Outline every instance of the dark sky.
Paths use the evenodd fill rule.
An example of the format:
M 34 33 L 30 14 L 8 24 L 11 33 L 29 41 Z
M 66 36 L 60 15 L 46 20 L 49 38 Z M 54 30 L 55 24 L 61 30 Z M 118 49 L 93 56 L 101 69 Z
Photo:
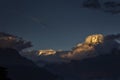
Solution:
M 59 49 L 68 50 L 72 48 L 76 43 L 84 41 L 84 38 L 89 35 L 91 34 L 98 33 L 108 34 L 119 33 L 120 31 L 120 14 L 113 15 L 109 13 L 105 13 L 101 11 L 97 10 L 93 10 L 84 8 L 81 8 L 81 4 L 82 0 L 1 0 L 0 3 L 0 31 L 10 33 L 24 38 L 24 39 L 32 41 L 35 49 L 50 49 L 48 48 Z

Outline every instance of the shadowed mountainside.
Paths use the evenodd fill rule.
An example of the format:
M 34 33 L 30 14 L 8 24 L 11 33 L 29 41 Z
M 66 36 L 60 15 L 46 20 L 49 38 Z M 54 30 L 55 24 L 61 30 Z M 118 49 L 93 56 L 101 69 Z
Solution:
M 56 75 L 54 75 L 49 72 L 43 68 L 40 68 L 37 66 L 31 61 L 19 55 L 19 54 L 16 50 L 8 48 L 5 49 L 4 47 L 4 49 L 0 48 L 0 66 L 7 68 L 8 72 L 8 76 L 13 80 L 55 80 L 57 78 Z
M 8 72 L 6 68 L 2 67 L 0 67 L 0 80 L 12 80 L 8 78 Z
M 82 60 L 75 60 L 70 62 L 70 63 L 54 64 L 49 65 L 45 66 L 48 67 L 46 68 L 52 71 L 57 74 L 62 75 L 65 79 L 66 80 L 95 80 L 93 79 L 97 80 L 96 79 L 100 80 L 98 79 L 103 80 L 103 79 L 106 80 L 119 80 L 120 78 L 120 51 L 116 51 L 116 50 L 112 52 L 113 53 L 102 55 L 100 55 L 96 57 L 84 59 Z

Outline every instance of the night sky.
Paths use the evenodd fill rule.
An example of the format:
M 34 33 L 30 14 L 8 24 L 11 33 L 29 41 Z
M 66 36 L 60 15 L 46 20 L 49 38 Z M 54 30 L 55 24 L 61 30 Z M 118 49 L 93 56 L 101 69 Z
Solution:
M 105 35 L 108 34 L 120 33 L 120 14 L 113 15 L 109 13 L 106 13 L 102 11 L 89 9 L 85 8 L 81 8 L 81 2 L 84 0 L 0 0 L 0 30 L 1 32 L 5 32 L 22 37 L 27 40 L 33 41 L 32 42 L 33 44 L 35 49 L 50 49 L 48 48 L 59 49 L 68 50 L 72 48 L 76 43 L 84 41 L 84 38 L 89 35 L 92 34 L 101 33 Z M 102 4 L 102 1 L 106 1 L 105 0 L 101 0 L 101 2 Z M 112 0 L 114 1 L 116 0 Z

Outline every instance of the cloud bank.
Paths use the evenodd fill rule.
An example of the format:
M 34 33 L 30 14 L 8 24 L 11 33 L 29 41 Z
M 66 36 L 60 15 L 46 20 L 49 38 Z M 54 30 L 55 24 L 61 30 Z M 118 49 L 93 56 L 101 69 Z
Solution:
M 113 52 L 119 49 L 120 45 L 119 40 L 120 42 L 120 34 L 116 34 L 115 36 L 114 34 L 103 36 L 105 35 L 99 34 L 93 34 L 95 35 L 90 35 L 86 38 L 84 42 L 77 44 L 69 53 L 61 55 L 62 58 L 66 58 L 72 60 L 78 60 L 90 57 L 94 57 L 99 55 L 108 54 Z
M 70 62 L 72 60 L 78 60 L 85 59 L 91 57 L 95 57 L 101 55 L 115 53 L 115 54 L 120 52 L 116 52 L 120 50 L 120 34 L 113 34 L 107 35 L 97 34 L 93 34 L 88 36 L 87 36 L 84 41 L 85 42 L 79 43 L 72 48 L 71 50 L 67 51 L 58 51 L 52 50 L 53 52 L 55 51 L 55 53 L 54 54 L 50 54 L 51 50 L 41 50 L 35 51 L 37 52 L 36 55 L 31 55 L 32 57 L 33 58 L 29 57 L 33 60 L 39 64 L 43 61 L 44 63 L 44 61 L 47 62 L 54 62 L 52 63 L 56 62 L 54 63 L 58 62 L 56 63 L 61 62 Z M 43 54 L 39 54 L 41 53 L 38 51 L 43 51 Z M 34 60 L 33 57 L 33 56 L 35 56 Z M 35 54 L 34 52 L 31 54 Z

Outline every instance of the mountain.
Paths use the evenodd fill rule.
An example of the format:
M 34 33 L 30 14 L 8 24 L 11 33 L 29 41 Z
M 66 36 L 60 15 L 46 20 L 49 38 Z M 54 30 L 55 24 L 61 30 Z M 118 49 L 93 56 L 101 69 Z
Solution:
M 7 74 L 8 72 L 7 73 L 6 68 L 2 67 L 0 67 L 0 80 L 12 80 L 8 78 Z
M 16 50 L 8 48 L 0 48 L 0 66 L 3 67 L 7 68 L 8 73 L 8 77 L 12 80 L 53 80 L 57 79 L 57 76 L 51 73 L 45 69 L 43 68 L 38 67 L 37 65 L 30 60 L 27 59 L 21 56 Z
M 105 35 L 105 36 L 102 34 L 91 34 L 93 35 L 88 35 L 85 39 L 84 41 L 79 43 L 69 50 L 68 51 L 60 50 L 47 49 L 43 50 L 29 51 L 25 51 L 21 52 L 21 56 L 22 55 L 32 60 L 37 64 L 40 66 L 44 66 L 45 64 L 54 63 L 70 62 L 72 60 L 81 60 L 86 58 L 93 57 L 103 54 L 108 54 L 114 49 L 120 49 L 120 34 L 115 34 Z
M 72 61 L 68 63 L 56 64 L 52 64 L 46 65 L 46 67 L 47 69 L 52 71 L 53 73 L 63 76 L 65 80 L 120 80 L 120 49 L 119 51 L 113 50 L 110 54 L 100 55 L 95 57 L 91 57 L 86 59 L 80 60 L 72 60 Z
M 69 51 L 63 51 L 54 53 L 56 54 L 48 55 L 39 55 L 37 56 L 38 58 L 36 63 L 39 65 L 43 64 L 47 70 L 51 71 L 51 72 L 60 76 L 66 80 L 120 80 L 120 42 L 119 44 L 120 38 L 120 34 L 112 35 L 107 35 L 105 36 L 101 34 L 93 34 L 95 35 L 90 35 L 87 37 L 86 38 L 84 42 L 78 44 Z

